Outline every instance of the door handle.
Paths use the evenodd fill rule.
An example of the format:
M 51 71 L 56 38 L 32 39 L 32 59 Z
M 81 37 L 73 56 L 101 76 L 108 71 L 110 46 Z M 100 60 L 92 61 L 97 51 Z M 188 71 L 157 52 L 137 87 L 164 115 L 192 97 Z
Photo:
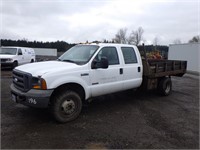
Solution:
M 120 68 L 120 74 L 123 74 L 123 68 Z
M 138 72 L 141 72 L 141 67 L 138 67 Z

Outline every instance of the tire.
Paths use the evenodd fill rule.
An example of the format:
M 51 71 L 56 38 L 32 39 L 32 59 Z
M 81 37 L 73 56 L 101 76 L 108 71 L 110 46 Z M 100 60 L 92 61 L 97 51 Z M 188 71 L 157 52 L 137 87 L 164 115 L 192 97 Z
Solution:
M 53 100 L 52 102 L 51 109 L 53 116 L 58 122 L 63 123 L 71 121 L 77 118 L 79 115 L 81 111 L 82 107 L 82 101 L 80 97 L 76 92 L 72 91 L 68 91 L 60 93 L 60 95 L 56 95 Z
M 13 64 L 12 68 L 14 69 L 14 68 L 18 66 L 18 62 L 16 61 L 14 61 Z
M 34 61 L 32 58 L 30 63 L 33 63 Z
M 167 96 L 170 95 L 170 94 L 172 90 L 172 83 L 170 78 L 162 78 L 159 83 L 158 90 L 159 94 L 163 96 Z

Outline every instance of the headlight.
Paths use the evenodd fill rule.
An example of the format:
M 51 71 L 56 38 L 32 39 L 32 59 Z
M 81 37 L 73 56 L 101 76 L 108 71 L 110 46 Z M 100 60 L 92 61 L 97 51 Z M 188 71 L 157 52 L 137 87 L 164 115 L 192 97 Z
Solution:
M 7 61 L 5 62 L 12 62 L 13 60 L 9 58 L 5 60 Z
M 47 89 L 46 82 L 44 79 L 39 77 L 40 78 L 34 77 L 32 79 L 32 88 L 35 89 L 39 89 L 46 90 Z

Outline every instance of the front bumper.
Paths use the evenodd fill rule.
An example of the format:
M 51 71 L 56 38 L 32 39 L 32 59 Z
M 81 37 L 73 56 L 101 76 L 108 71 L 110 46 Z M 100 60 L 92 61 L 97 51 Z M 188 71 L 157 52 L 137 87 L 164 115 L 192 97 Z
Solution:
M 1 62 L 0 65 L 1 63 L 1 67 L 12 67 L 13 66 L 13 62 Z
M 50 97 L 53 91 L 54 90 L 38 90 L 32 89 L 27 92 L 23 92 L 14 87 L 13 82 L 10 87 L 11 89 L 12 99 L 17 103 L 18 103 L 28 106 L 39 108 L 44 108 L 48 107 L 49 101 L 50 101 Z

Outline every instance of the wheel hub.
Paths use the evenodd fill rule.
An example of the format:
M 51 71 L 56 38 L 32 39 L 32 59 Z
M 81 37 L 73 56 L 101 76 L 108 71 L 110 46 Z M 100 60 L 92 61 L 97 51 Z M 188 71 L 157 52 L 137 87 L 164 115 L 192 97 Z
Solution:
M 171 89 L 170 84 L 167 84 L 166 87 L 165 91 L 167 94 L 170 90 Z
M 75 104 L 74 101 L 70 100 L 67 100 L 63 102 L 61 106 L 62 109 L 64 113 L 68 114 L 68 115 L 74 112 L 75 108 Z

